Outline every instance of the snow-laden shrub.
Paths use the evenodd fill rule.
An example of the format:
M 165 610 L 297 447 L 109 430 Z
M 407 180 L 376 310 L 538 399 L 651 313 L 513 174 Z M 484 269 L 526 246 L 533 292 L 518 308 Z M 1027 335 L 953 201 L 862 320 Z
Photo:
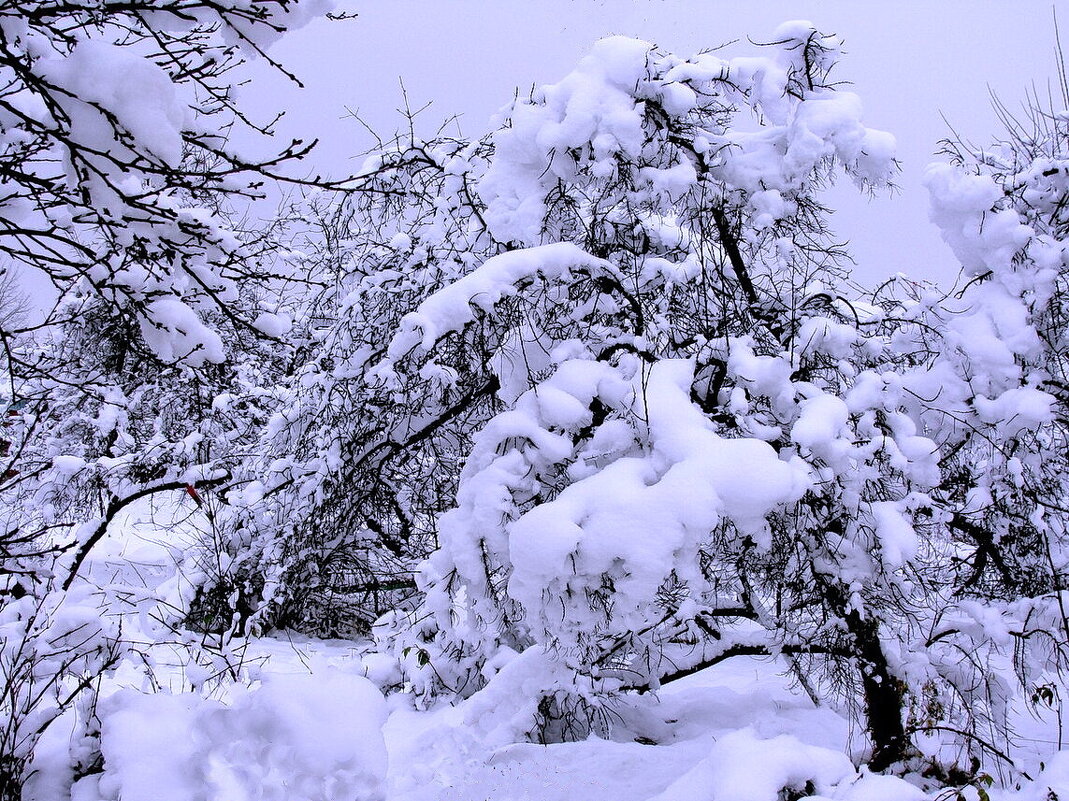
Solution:
M 808 693 L 852 709 L 872 738 L 871 766 L 881 770 L 914 754 L 913 734 L 950 731 L 976 759 L 998 759 L 1007 703 L 1023 680 L 1060 667 L 1066 647 L 1063 584 L 1064 404 L 1058 394 L 1064 362 L 1059 288 L 1065 268 L 1058 167 L 1049 155 L 1063 140 L 1058 116 L 1042 143 L 1018 149 L 1016 168 L 993 174 L 985 158 L 931 172 L 935 215 L 973 280 L 957 298 L 896 278 L 863 302 L 842 275 L 818 191 L 838 169 L 865 186 L 882 186 L 893 172 L 893 145 L 888 136 L 863 128 L 857 98 L 830 85 L 836 42 L 799 23 L 778 31 L 772 57 L 725 60 L 709 53 L 685 60 L 632 40 L 604 40 L 570 77 L 513 106 L 478 185 L 487 227 L 508 249 L 430 295 L 404 319 L 372 376 L 400 388 L 457 343 L 500 342 L 485 361 L 504 408 L 475 433 L 457 492 L 457 506 L 439 518 L 439 547 L 417 575 L 425 596 L 417 610 L 383 619 L 378 634 L 398 662 L 380 678 L 429 700 L 470 696 L 507 675 L 523 686 L 524 721 L 513 715 L 510 726 L 547 740 L 611 727 L 614 696 L 629 689 L 650 689 L 735 655 L 780 655 Z
M 102 616 L 96 598 L 84 590 L 72 593 L 54 591 L 7 600 L 0 609 L 0 799 L 17 801 L 42 735 L 66 712 L 77 716 L 77 726 L 70 739 L 67 761 L 73 771 L 91 771 L 97 752 L 95 745 L 96 724 L 95 709 L 101 677 L 118 664 L 123 652 L 116 624 Z
M 580 709 L 572 736 L 612 711 L 597 711 L 601 699 L 737 653 L 850 654 L 864 665 L 846 684 L 857 683 L 885 761 L 904 752 L 900 693 L 880 640 L 881 615 L 865 603 L 883 592 L 884 579 L 917 551 L 898 502 L 934 480 L 933 445 L 903 420 L 889 446 L 882 432 L 866 450 L 852 429 L 885 410 L 878 397 L 851 410 L 840 396 L 858 371 L 884 344 L 859 331 L 857 314 L 833 287 L 842 277 L 816 192 L 840 168 L 864 185 L 884 185 L 893 171 L 893 143 L 887 135 L 863 128 L 858 100 L 828 83 L 836 42 L 799 23 L 778 31 L 774 56 L 727 61 L 708 53 L 685 60 L 632 40 L 604 40 L 570 77 L 514 106 L 479 187 L 490 231 L 511 247 L 431 296 L 403 321 L 376 373 L 399 382 L 474 327 L 506 331 L 490 363 L 507 408 L 481 428 L 461 475 L 457 509 L 440 518 L 441 547 L 420 573 L 426 599 L 396 639 L 405 682 L 425 695 L 471 694 L 517 653 L 533 648 L 551 654 L 559 672 L 539 709 L 543 737 Z M 792 627 L 768 612 L 783 589 L 786 565 L 809 599 Z M 854 553 L 879 552 L 876 518 L 888 552 L 886 571 L 861 562 L 846 576 L 837 571 Z M 888 487 L 876 465 L 893 460 L 899 480 Z M 858 523 L 835 531 L 830 522 L 852 516 Z M 829 616 L 845 621 L 838 630 L 826 626 Z M 813 534 L 798 537 L 808 517 Z

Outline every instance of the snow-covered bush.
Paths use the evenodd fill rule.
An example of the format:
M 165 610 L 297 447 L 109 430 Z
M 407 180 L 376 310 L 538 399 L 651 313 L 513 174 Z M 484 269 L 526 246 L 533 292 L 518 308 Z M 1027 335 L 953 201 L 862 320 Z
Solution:
M 77 710 L 78 724 L 70 743 L 70 762 L 76 772 L 94 769 L 97 752 L 93 744 L 96 723 L 95 708 L 100 677 L 117 664 L 123 654 L 115 624 L 102 617 L 97 600 L 84 591 L 71 593 L 51 592 L 41 598 L 28 593 L 17 599 L 6 601 L 0 609 L 0 788 L 0 799 L 18 801 L 24 776 L 39 738 L 64 712 Z
M 435 518 L 452 503 L 461 462 L 472 435 L 496 407 L 494 383 L 484 361 L 492 331 L 473 332 L 469 340 L 444 350 L 407 380 L 384 380 L 371 370 L 383 360 L 389 337 L 404 315 L 434 291 L 448 285 L 496 251 L 468 183 L 484 162 L 485 144 L 443 138 L 424 143 L 398 139 L 368 161 L 359 172 L 360 190 L 344 197 L 314 196 L 296 215 L 295 224 L 308 232 L 298 258 L 322 289 L 296 311 L 290 339 L 296 346 L 293 370 L 278 382 L 274 411 L 253 451 L 257 456 L 235 469 L 242 490 L 232 493 L 220 524 L 227 533 L 225 550 L 232 575 L 244 578 L 259 628 L 296 627 L 322 634 L 365 633 L 377 617 L 413 594 L 412 565 L 435 549 Z
M 1065 310 L 1069 266 L 1066 170 L 1069 166 L 1069 119 L 1064 111 L 1044 107 L 1035 98 L 1022 122 L 1005 116 L 1006 136 L 982 150 L 950 142 L 951 164 L 933 166 L 926 177 L 932 201 L 932 218 L 962 264 L 965 286 L 958 295 L 929 304 L 917 341 L 936 352 L 925 375 L 906 373 L 902 384 L 911 392 L 918 419 L 935 432 L 940 448 L 941 484 L 933 495 L 935 514 L 952 549 L 953 600 L 935 613 L 926 642 L 928 658 L 940 674 L 958 674 L 957 686 L 983 689 L 945 700 L 967 718 L 979 717 L 986 741 L 1008 746 L 1012 741 L 999 701 L 1016 677 L 1027 696 L 1049 679 L 1060 685 L 1069 650 L 1065 587 L 1069 563 L 1066 497 L 1069 491 L 1066 373 L 1067 334 Z
M 265 178 L 286 178 L 283 166 L 307 153 L 308 145 L 297 141 L 266 161 L 248 158 L 226 140 L 233 125 L 267 134 L 241 113 L 230 90 L 230 72 L 247 59 L 261 57 L 281 34 L 330 9 L 328 3 L 261 0 L 250 3 L 189 3 L 180 5 L 139 0 L 122 4 L 5 2 L 0 9 L 5 48 L 0 56 L 0 73 L 3 77 L 0 148 L 4 179 L 0 249 L 6 260 L 43 273 L 61 292 L 75 287 L 122 307 L 144 348 L 165 362 L 218 363 L 226 358 L 222 338 L 200 319 L 205 310 L 230 310 L 240 278 L 249 277 L 250 255 L 217 212 L 229 200 L 256 197 Z
M 114 626 L 89 611 L 95 599 L 74 597 L 82 564 L 120 510 L 148 495 L 193 493 L 221 483 L 243 433 L 264 421 L 227 419 L 213 412 L 216 394 L 239 395 L 251 385 L 247 379 L 277 356 L 264 341 L 279 338 L 270 295 L 287 283 L 273 271 L 272 236 L 250 237 L 231 223 L 232 204 L 261 196 L 264 180 L 316 182 L 288 177 L 286 167 L 307 152 L 309 145 L 295 141 L 267 159 L 249 158 L 227 140 L 231 132 L 243 128 L 257 138 L 270 133 L 244 116 L 233 98 L 230 73 L 248 59 L 266 58 L 266 49 L 287 30 L 329 10 L 327 3 L 272 0 L 232 3 L 135 1 L 127 3 L 0 3 L 0 270 L 15 265 L 55 287 L 59 301 L 37 321 L 4 315 L 2 370 L 11 405 L 4 409 L 0 505 L 2 512 L 0 598 L 4 620 L 4 793 L 17 793 L 22 771 L 38 737 L 63 710 L 77 710 L 83 730 L 91 734 L 94 686 L 120 650 Z
M 443 351 L 478 340 L 496 346 L 484 358 L 503 409 L 479 428 L 461 474 L 456 507 L 439 518 L 439 547 L 417 575 L 424 599 L 414 612 L 386 617 L 378 631 L 400 668 L 380 671 L 381 680 L 431 699 L 469 696 L 496 679 L 524 689 L 518 727 L 546 740 L 610 728 L 616 693 L 652 688 L 736 655 L 780 655 L 810 695 L 852 708 L 873 741 L 869 764 L 879 771 L 916 753 L 921 733 L 953 733 L 958 747 L 983 760 L 1002 754 L 1006 705 L 1018 682 L 1061 667 L 1067 641 L 1061 594 L 1065 447 L 1057 391 L 1065 370 L 1060 290 L 1064 275 L 1061 169 L 1064 117 L 1049 117 L 1042 137 L 930 173 L 934 213 L 973 281 L 957 298 L 896 278 L 864 301 L 848 281 L 820 204 L 820 188 L 840 170 L 866 188 L 885 185 L 894 172 L 892 139 L 862 126 L 858 99 L 830 85 L 836 41 L 794 22 L 776 32 L 772 56 L 726 60 L 708 53 L 684 60 L 632 39 L 602 40 L 573 74 L 512 107 L 477 182 L 483 221 L 504 250 L 429 296 L 404 319 L 372 376 L 393 387 L 414 384 Z
M 720 362 L 713 340 L 755 328 L 769 342 L 784 335 L 806 290 L 776 277 L 785 270 L 812 284 L 823 271 L 836 276 L 839 253 L 825 236 L 822 211 L 814 193 L 832 162 L 842 162 L 864 184 L 886 181 L 891 168 L 891 140 L 857 124 L 857 98 L 818 85 L 832 65 L 831 42 L 804 26 L 787 33 L 776 59 L 725 62 L 707 55 L 689 62 L 624 39 L 604 42 L 579 71 L 536 102 L 519 104 L 497 133 L 478 141 L 394 142 L 364 167 L 365 189 L 326 217 L 325 252 L 310 256 L 329 265 L 325 291 L 308 317 L 310 358 L 288 385 L 293 401 L 270 424 L 252 485 L 235 526 L 256 543 L 246 551 L 265 564 L 265 606 L 277 601 L 298 613 L 274 620 L 302 620 L 301 598 L 349 584 L 350 589 L 379 586 L 369 562 L 389 553 L 410 558 L 433 547 L 437 516 L 453 502 L 457 470 L 475 432 L 552 368 L 557 344 L 578 342 L 577 355 L 616 361 L 650 348 L 684 358 L 702 352 L 702 380 L 710 382 Z M 750 133 L 734 117 L 769 122 Z M 789 161 L 770 157 L 789 148 Z M 400 325 L 404 333 L 382 346 Z M 334 580 L 348 571 L 359 580 Z
M 874 447 L 854 449 L 851 414 L 871 429 L 876 410 L 849 408 L 840 396 L 866 361 L 879 358 L 854 309 L 840 298 L 844 278 L 817 193 L 835 171 L 843 170 L 864 186 L 884 186 L 894 171 L 892 139 L 862 126 L 858 99 L 829 85 L 837 42 L 800 22 L 779 30 L 771 57 L 724 60 L 710 53 L 684 60 L 635 40 L 602 40 L 574 74 L 513 107 L 478 186 L 490 232 L 510 248 L 428 298 L 403 321 L 376 373 L 395 381 L 418 370 L 472 327 L 500 327 L 501 346 L 487 360 L 502 386 L 496 395 L 508 408 L 481 428 L 462 474 L 457 508 L 441 518 L 439 549 L 420 574 L 427 598 L 396 640 L 406 682 L 428 695 L 474 693 L 518 651 L 551 652 L 560 674 L 542 693 L 543 737 L 562 737 L 577 706 L 576 734 L 607 713 L 599 700 L 621 689 L 654 686 L 665 676 L 738 653 L 820 653 L 842 665 L 852 661 L 882 765 L 903 755 L 902 698 L 880 640 L 880 614 L 862 606 L 859 588 L 881 593 L 883 574 L 870 563 L 845 576 L 850 552 L 867 553 L 877 546 L 872 519 L 883 515 L 890 573 L 914 555 L 894 524 L 913 481 L 936 481 L 931 446 L 903 421 L 890 445 L 881 431 Z M 770 612 L 790 575 L 805 596 L 805 620 L 790 626 Z M 890 447 L 900 479 L 894 487 L 877 467 Z

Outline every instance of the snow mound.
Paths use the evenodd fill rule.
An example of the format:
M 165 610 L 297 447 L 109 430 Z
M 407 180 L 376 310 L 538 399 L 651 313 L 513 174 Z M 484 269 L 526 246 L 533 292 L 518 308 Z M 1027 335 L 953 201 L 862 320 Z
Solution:
M 857 745 L 846 721 L 828 708 L 817 708 L 789 687 L 779 660 L 735 659 L 666 687 L 658 697 L 636 696 L 614 708 L 620 724 L 610 740 L 592 736 L 583 741 L 542 745 L 514 741 L 518 704 L 508 699 L 522 695 L 523 678 L 536 672 L 538 665 L 516 663 L 532 660 L 533 648 L 514 660 L 483 690 L 455 706 L 422 713 L 397 705 L 384 729 L 390 754 L 390 801 L 471 801 L 478 798 L 523 801 L 780 801 L 785 798 L 806 798 L 815 801 L 923 801 L 931 796 L 899 777 L 872 774 L 855 767 Z
M 1034 781 L 1022 788 L 1021 794 L 1017 797 L 1023 801 L 1050 801 L 1056 799 L 1069 797 L 1069 751 L 1062 751 L 1052 755 L 1046 763 L 1043 771 Z
M 784 734 L 770 739 L 762 739 L 753 729 L 747 728 L 727 734 L 714 744 L 708 756 L 650 801 L 778 801 L 784 797 L 784 791 L 812 799 L 849 799 L 859 801 L 920 801 L 926 797 L 920 790 L 898 778 L 857 773 L 851 762 L 843 752 L 807 744 L 793 736 Z
M 376 688 L 366 679 L 335 671 L 314 676 L 272 675 L 256 690 L 240 692 L 229 705 L 194 694 L 144 694 L 128 689 L 116 693 L 103 705 L 101 735 L 104 773 L 81 781 L 73 788 L 72 801 L 188 801 L 242 801 L 261 798 L 265 801 L 376 801 L 383 799 L 387 762 L 382 726 L 385 720 L 385 702 Z

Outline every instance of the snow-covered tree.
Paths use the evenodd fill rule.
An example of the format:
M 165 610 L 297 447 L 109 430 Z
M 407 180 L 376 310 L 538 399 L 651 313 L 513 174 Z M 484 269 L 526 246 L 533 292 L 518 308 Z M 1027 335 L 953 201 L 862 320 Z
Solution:
M 398 139 L 366 162 L 359 174 L 359 190 L 342 198 L 315 196 L 295 214 L 295 224 L 306 232 L 297 257 L 318 287 L 296 310 L 290 340 L 296 347 L 291 371 L 278 385 L 273 416 L 235 479 L 241 483 L 220 520 L 229 575 L 219 578 L 230 590 L 218 594 L 245 608 L 235 620 L 241 628 L 252 609 L 257 627 L 294 626 L 321 633 L 365 632 L 377 617 L 413 594 L 411 567 L 435 548 L 434 523 L 455 494 L 455 477 L 473 432 L 489 415 L 495 389 L 482 358 L 489 348 L 478 339 L 443 353 L 412 382 L 389 382 L 371 374 L 402 317 L 425 297 L 469 271 L 497 247 L 488 236 L 467 182 L 482 157 L 483 143 L 441 138 L 427 143 Z M 197 581 L 209 588 L 215 579 L 206 575 Z
M 296 178 L 288 168 L 312 147 L 296 140 L 266 158 L 249 158 L 230 140 L 268 137 L 271 128 L 248 119 L 234 100 L 232 80 L 246 60 L 261 58 L 281 70 L 266 51 L 285 31 L 329 10 L 328 3 L 273 0 L 233 3 L 136 0 L 130 2 L 0 3 L 0 266 L 52 283 L 59 300 L 34 323 L 5 315 L 0 322 L 5 393 L 10 404 L 4 411 L 2 577 L 4 648 L 0 654 L 1 712 L 9 722 L 1 745 L 0 782 L 14 794 L 38 736 L 64 710 L 79 707 L 83 726 L 91 729 L 93 693 L 100 673 L 116 661 L 115 627 L 99 618 L 95 599 L 75 587 L 78 571 L 117 513 L 140 498 L 165 492 L 181 498 L 222 481 L 248 427 L 262 424 L 253 413 L 240 420 L 223 415 L 215 399 L 225 392 L 235 397 L 261 382 L 254 372 L 271 368 L 284 327 L 273 298 L 289 278 L 275 269 L 272 238 L 259 231 L 254 238 L 235 224 L 234 205 L 262 196 L 266 180 L 321 186 L 323 180 Z
M 982 692 L 948 700 L 966 720 L 978 716 L 985 743 L 1013 742 L 997 697 L 1018 681 L 1027 696 L 1048 683 L 1062 684 L 1069 650 L 1066 586 L 1068 556 L 1067 461 L 1066 328 L 1065 306 L 1069 266 L 1066 168 L 1069 163 L 1069 123 L 1064 112 L 1032 99 L 1021 122 L 1002 112 L 1007 132 L 990 146 L 979 150 L 954 141 L 948 144 L 951 164 L 931 167 L 927 181 L 932 200 L 932 217 L 961 263 L 965 286 L 958 294 L 926 309 L 918 341 L 935 352 L 925 376 L 903 380 L 920 420 L 937 433 L 943 477 L 933 497 L 935 514 L 953 547 L 953 601 L 936 608 L 927 642 L 931 659 L 940 671 L 953 671 Z M 1005 667 L 1012 660 L 1016 676 Z M 1069 94 L 1059 100 L 1069 107 Z
M 635 40 L 607 39 L 564 81 L 513 107 L 478 186 L 490 232 L 510 248 L 430 297 L 404 321 L 377 373 L 395 381 L 418 370 L 473 327 L 499 326 L 501 345 L 488 358 L 506 408 L 478 433 L 462 474 L 457 508 L 440 519 L 441 547 L 420 574 L 427 598 L 398 638 L 405 680 L 426 694 L 472 694 L 518 652 L 517 665 L 542 662 L 542 694 L 530 700 L 548 738 L 583 732 L 604 711 L 599 700 L 621 689 L 655 686 L 666 677 L 741 653 L 821 654 L 841 667 L 849 663 L 877 746 L 873 760 L 880 768 L 904 755 L 903 697 L 881 639 L 882 610 L 865 602 L 883 593 L 887 577 L 870 562 L 851 572 L 852 556 L 878 549 L 873 518 L 890 518 L 915 481 L 933 480 L 932 445 L 906 423 L 868 449 L 853 447 L 853 419 L 873 430 L 875 410 L 851 410 L 840 397 L 865 363 L 878 358 L 845 294 L 839 251 L 827 228 L 818 190 L 840 169 L 867 188 L 885 185 L 894 171 L 892 139 L 862 126 L 858 98 L 831 86 L 838 42 L 803 23 L 778 30 L 772 56 L 726 60 L 708 53 L 684 60 Z M 803 606 L 790 624 L 777 610 L 792 581 Z M 889 540 L 888 574 L 913 555 Z M 890 486 L 885 461 L 903 475 Z
M 150 350 L 165 361 L 220 362 L 225 357 L 220 337 L 198 321 L 198 311 L 211 308 L 234 315 L 228 304 L 250 263 L 227 223 L 212 213 L 225 199 L 257 197 L 265 179 L 285 176 L 285 164 L 303 156 L 311 145 L 297 141 L 267 160 L 246 158 L 228 139 L 234 125 L 264 135 L 269 129 L 251 122 L 235 104 L 229 80 L 248 57 L 260 57 L 284 31 L 330 9 L 327 4 L 273 0 L 236 4 L 137 1 L 130 3 L 6 3 L 0 11 L 4 40 L 0 61 L 5 83 L 0 99 L 4 184 L 0 249 L 6 260 L 43 273 L 62 293 L 76 283 L 123 308 Z
M 805 24 L 789 24 L 775 33 L 772 56 L 726 60 L 710 53 L 684 60 L 634 40 L 603 40 L 573 74 L 512 107 L 476 180 L 481 219 L 504 250 L 430 295 L 405 319 L 371 376 L 392 387 L 414 386 L 443 353 L 478 342 L 495 348 L 483 357 L 503 409 L 479 428 L 461 474 L 456 506 L 438 521 L 439 548 L 420 570 L 421 605 L 383 621 L 379 632 L 401 666 L 381 678 L 429 698 L 466 696 L 496 683 L 500 698 L 524 699 L 517 726 L 541 738 L 572 737 L 609 724 L 616 693 L 650 688 L 737 655 L 779 655 L 811 696 L 853 708 L 873 742 L 868 762 L 879 771 L 918 753 L 954 760 L 918 735 L 942 732 L 976 758 L 1000 757 L 1013 685 L 1061 668 L 1067 642 L 1062 594 L 1064 436 L 1057 396 L 1064 374 L 1062 198 L 1063 117 L 1041 114 L 1042 130 L 931 173 L 935 217 L 974 281 L 956 298 L 899 277 L 866 299 L 847 281 L 819 192 L 840 171 L 868 189 L 886 185 L 894 170 L 892 139 L 861 125 L 859 101 L 829 80 L 838 43 Z

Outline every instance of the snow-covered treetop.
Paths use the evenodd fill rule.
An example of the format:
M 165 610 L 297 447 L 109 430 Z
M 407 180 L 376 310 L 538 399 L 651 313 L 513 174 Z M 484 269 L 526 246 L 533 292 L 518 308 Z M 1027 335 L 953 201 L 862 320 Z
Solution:
M 676 201 L 711 177 L 723 192 L 744 194 L 762 229 L 788 213 L 792 195 L 810 188 L 816 166 L 836 160 L 859 180 L 876 186 L 888 183 L 894 171 L 894 139 L 888 134 L 863 127 L 858 96 L 823 85 L 838 53 L 838 40 L 819 34 L 809 22 L 782 25 L 774 34 L 775 55 L 725 60 L 710 52 L 684 60 L 639 40 L 614 37 L 599 41 L 574 72 L 560 82 L 537 90 L 530 99 L 513 105 L 505 126 L 494 137 L 496 157 L 479 189 L 488 206 L 487 218 L 497 238 L 532 245 L 543 241 L 550 193 L 554 186 L 568 187 L 591 180 L 594 187 L 623 182 L 629 197 L 663 196 Z
M 295 141 L 264 161 L 245 157 L 227 141 L 231 125 L 266 133 L 268 128 L 250 121 L 235 104 L 228 74 L 245 58 L 268 58 L 266 50 L 285 31 L 331 9 L 327 0 L 256 0 L 250 3 L 171 2 L 167 0 L 136 0 L 132 2 L 0 3 L 0 29 L 5 44 L 0 55 L 0 162 L 3 172 L 0 206 L 0 253 L 46 275 L 62 294 L 102 297 L 136 319 L 149 350 L 165 362 L 184 361 L 192 365 L 222 361 L 226 356 L 220 335 L 203 323 L 206 311 L 243 318 L 232 312 L 243 262 L 251 258 L 220 213 L 229 199 L 257 197 L 265 179 L 284 176 L 283 166 L 307 153 L 309 145 Z

